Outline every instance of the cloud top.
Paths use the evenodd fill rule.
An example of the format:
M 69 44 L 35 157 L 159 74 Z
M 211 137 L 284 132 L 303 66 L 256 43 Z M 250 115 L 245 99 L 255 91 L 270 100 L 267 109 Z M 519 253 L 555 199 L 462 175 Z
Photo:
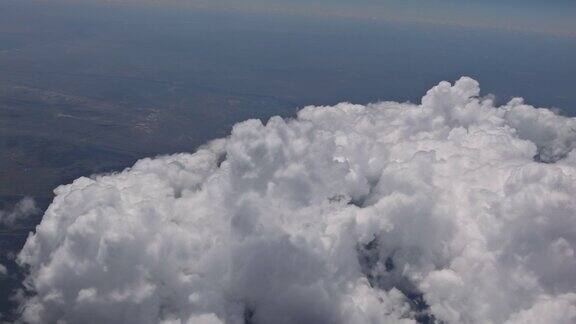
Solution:
M 17 259 L 29 270 L 25 283 L 31 295 L 23 301 L 23 319 L 30 322 L 191 323 L 405 323 L 435 319 L 451 323 L 483 323 L 570 322 L 576 320 L 576 212 L 576 131 L 576 120 L 524 104 L 520 98 L 496 108 L 490 98 L 481 98 L 478 82 L 464 77 L 453 84 L 442 82 L 427 92 L 420 104 L 382 102 L 364 106 L 345 103 L 330 107 L 306 107 L 293 119 L 271 118 L 265 125 L 254 119 L 237 124 L 229 137 L 211 142 L 194 153 L 144 159 L 122 172 L 79 179 L 56 189 L 56 197 Z

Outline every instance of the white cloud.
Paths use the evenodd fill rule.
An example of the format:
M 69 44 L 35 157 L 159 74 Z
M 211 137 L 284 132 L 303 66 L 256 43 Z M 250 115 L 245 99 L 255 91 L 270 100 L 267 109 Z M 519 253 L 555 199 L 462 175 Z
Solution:
M 237 124 L 228 138 L 212 142 L 192 154 L 179 154 L 142 160 L 120 173 L 80 179 L 56 189 L 56 197 L 17 259 L 30 269 L 25 285 L 35 294 L 24 302 L 24 319 L 30 322 L 183 323 L 388 323 L 410 322 L 432 316 L 448 323 L 525 322 L 567 323 L 576 320 L 576 283 L 574 251 L 576 244 L 576 155 L 574 149 L 576 120 L 528 106 L 518 99 L 497 108 L 489 98 L 480 98 L 477 81 L 464 77 L 453 85 L 443 82 L 429 91 L 420 105 L 385 102 L 362 106 L 345 103 L 330 107 L 306 107 L 292 120 L 272 119 L 265 125 L 255 119 Z
M 8 226 L 12 226 L 24 220 L 33 215 L 37 214 L 39 211 L 34 200 L 30 197 L 26 197 L 21 200 L 17 202 L 13 209 L 9 211 L 7 210 L 0 210 L 0 225 Z

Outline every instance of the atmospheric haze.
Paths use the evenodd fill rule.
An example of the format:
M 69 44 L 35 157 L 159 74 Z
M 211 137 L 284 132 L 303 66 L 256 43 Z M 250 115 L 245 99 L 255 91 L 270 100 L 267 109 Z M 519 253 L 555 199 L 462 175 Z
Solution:
M 400 323 L 442 321 L 449 323 L 567 323 L 576 321 L 576 216 L 576 119 L 525 104 L 519 97 L 497 108 L 490 96 L 481 96 L 477 81 L 465 77 L 452 84 L 443 81 L 426 93 L 420 104 L 389 102 L 360 105 L 344 103 L 329 107 L 311 106 L 300 110 L 294 119 L 271 118 L 266 124 L 254 119 L 236 124 L 228 137 L 210 142 L 195 152 L 143 159 L 122 172 L 80 178 L 55 190 L 56 196 L 36 230 L 17 257 L 20 265 L 28 270 L 25 281 L 27 292 L 20 295 L 25 322 L 112 323 Z

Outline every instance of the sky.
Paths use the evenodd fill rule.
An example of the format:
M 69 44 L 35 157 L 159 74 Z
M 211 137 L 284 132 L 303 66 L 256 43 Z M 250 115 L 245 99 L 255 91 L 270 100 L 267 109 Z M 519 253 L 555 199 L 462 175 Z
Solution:
M 421 23 L 443 24 L 474 27 L 494 28 L 521 31 L 540 32 L 561 35 L 569 35 L 576 36 L 576 22 L 573 18 L 576 13 L 576 2 L 568 0 L 547 1 L 529 0 L 480 1 L 462 0 L 362 0 L 358 1 L 330 0 L 291 1 L 279 0 L 242 0 L 238 1 L 218 0 L 213 1 L 191 0 L 107 0 L 108 3 L 152 3 L 162 6 L 178 5 L 228 10 L 271 12 L 330 17 L 340 17 Z

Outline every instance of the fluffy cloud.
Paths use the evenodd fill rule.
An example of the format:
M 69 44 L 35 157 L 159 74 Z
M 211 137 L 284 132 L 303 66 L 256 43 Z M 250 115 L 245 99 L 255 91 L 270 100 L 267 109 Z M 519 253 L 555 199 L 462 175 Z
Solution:
M 273 117 L 265 125 L 255 119 L 237 124 L 228 138 L 213 141 L 193 154 L 180 154 L 140 160 L 132 167 L 119 173 L 83 178 L 56 189 L 56 197 L 17 259 L 29 271 L 25 283 L 30 295 L 23 302 L 23 319 L 29 322 L 148 323 L 393 323 L 438 320 L 450 323 L 526 323 L 566 323 L 576 321 L 576 152 L 576 120 L 523 104 L 518 98 L 499 108 L 488 98 L 479 97 L 478 82 L 464 77 L 453 85 L 444 81 L 426 93 L 421 104 L 383 102 L 364 106 L 344 103 L 331 107 L 306 107 L 292 121 Z

